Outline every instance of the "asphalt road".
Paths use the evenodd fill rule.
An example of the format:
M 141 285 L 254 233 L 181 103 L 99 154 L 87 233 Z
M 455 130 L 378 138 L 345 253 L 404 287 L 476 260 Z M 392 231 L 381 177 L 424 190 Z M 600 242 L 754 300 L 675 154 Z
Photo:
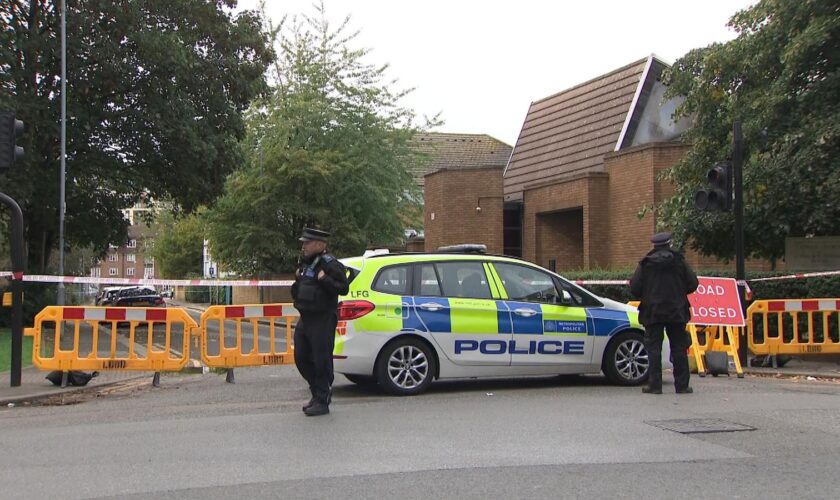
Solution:
M 840 384 L 753 378 L 693 379 L 697 394 L 676 396 L 668 385 L 663 396 L 642 395 L 637 388 L 610 387 L 599 377 L 443 382 L 421 397 L 391 398 L 373 389 L 356 387 L 338 375 L 331 415 L 308 419 L 299 410 L 309 393 L 292 365 L 237 370 L 237 384 L 226 384 L 221 375 L 164 375 L 161 388 L 129 387 L 102 394 L 85 394 L 44 405 L 0 410 L 0 477 L 3 498 L 268 498 L 523 498 L 527 497 L 568 498 L 694 497 L 715 498 L 837 498 L 836 477 L 840 460 Z M 754 431 L 684 435 L 651 425 L 651 420 L 713 418 L 755 427 Z

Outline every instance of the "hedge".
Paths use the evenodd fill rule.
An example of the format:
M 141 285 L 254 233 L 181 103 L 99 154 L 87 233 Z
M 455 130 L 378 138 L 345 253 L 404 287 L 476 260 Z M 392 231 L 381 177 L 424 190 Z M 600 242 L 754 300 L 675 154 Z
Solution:
M 794 273 L 789 272 L 747 272 L 746 277 L 753 294 L 753 300 L 776 299 L 833 298 L 840 298 L 840 276 L 833 276 L 753 282 L 749 280 L 760 278 L 789 275 Z M 632 274 L 632 270 L 611 271 L 601 270 L 586 271 L 560 272 L 564 277 L 570 280 L 628 280 Z M 598 295 L 624 303 L 633 300 L 630 295 L 628 285 L 584 285 L 585 288 Z M 701 271 L 697 275 L 735 278 L 735 271 Z

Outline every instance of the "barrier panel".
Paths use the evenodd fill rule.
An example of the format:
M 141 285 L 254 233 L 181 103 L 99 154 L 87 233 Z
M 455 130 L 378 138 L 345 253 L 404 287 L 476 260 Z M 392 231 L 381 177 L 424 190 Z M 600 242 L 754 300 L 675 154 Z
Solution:
M 189 336 L 198 324 L 181 308 L 140 308 L 47 306 L 35 318 L 34 327 L 25 329 L 25 334 L 33 337 L 33 365 L 42 370 L 57 370 L 65 372 L 76 370 L 92 370 L 171 371 L 181 371 L 189 361 Z
M 228 368 L 228 382 L 233 382 L 233 368 L 240 367 L 291 364 L 295 362 L 292 338 L 294 324 L 299 317 L 299 312 L 290 304 L 211 306 L 202 314 L 200 328 L 202 361 L 209 367 Z
M 753 354 L 775 356 L 781 354 L 796 355 L 819 354 L 833 354 L 840 353 L 840 325 L 838 319 L 840 312 L 840 299 L 837 298 L 790 300 L 756 300 L 747 310 L 748 334 L 748 347 Z
M 738 377 L 743 378 L 744 374 L 738 354 L 739 340 L 739 328 L 731 326 L 701 325 L 688 324 L 686 329 L 691 339 L 691 346 L 689 350 L 689 357 L 693 358 L 699 376 L 703 377 L 707 374 L 705 359 L 706 353 L 712 351 L 726 353 L 728 359 L 732 360 Z

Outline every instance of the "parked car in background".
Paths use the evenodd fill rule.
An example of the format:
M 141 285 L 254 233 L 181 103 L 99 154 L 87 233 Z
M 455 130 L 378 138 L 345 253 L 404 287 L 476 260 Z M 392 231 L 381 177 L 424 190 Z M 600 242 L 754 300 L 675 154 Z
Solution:
M 100 292 L 95 299 L 95 305 L 100 306 L 106 306 L 111 304 L 119 291 L 125 287 L 104 287 Z
M 121 288 L 110 303 L 105 305 L 110 305 L 120 307 L 166 307 L 164 299 L 154 288 L 146 286 L 134 286 Z

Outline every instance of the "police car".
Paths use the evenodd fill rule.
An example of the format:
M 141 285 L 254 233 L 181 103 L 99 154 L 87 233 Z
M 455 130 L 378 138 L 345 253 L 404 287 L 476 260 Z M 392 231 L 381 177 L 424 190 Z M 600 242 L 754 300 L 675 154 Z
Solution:
M 643 331 L 635 308 L 595 295 L 541 267 L 516 258 L 484 254 L 483 245 L 460 245 L 441 249 L 436 253 L 406 254 L 383 253 L 343 259 L 351 280 L 348 295 L 341 297 L 334 355 L 334 370 L 358 384 L 378 383 L 387 393 L 410 396 L 425 391 L 434 379 L 604 373 L 611 382 L 622 385 L 638 385 L 647 380 L 648 360 L 643 343 Z

